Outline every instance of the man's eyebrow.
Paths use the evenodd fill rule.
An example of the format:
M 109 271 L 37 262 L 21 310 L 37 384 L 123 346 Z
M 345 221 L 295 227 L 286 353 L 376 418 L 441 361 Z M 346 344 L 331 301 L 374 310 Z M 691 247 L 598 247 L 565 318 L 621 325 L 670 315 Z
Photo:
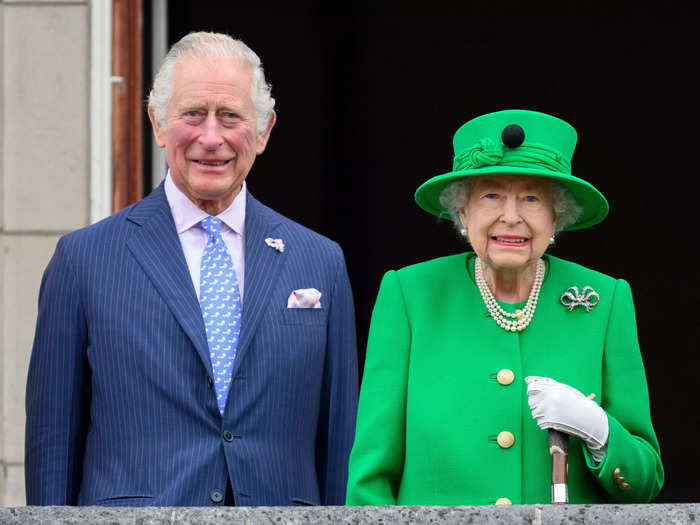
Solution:
M 189 100 L 184 100 L 176 104 L 176 109 L 180 110 L 197 108 L 198 109 L 203 108 L 208 105 L 194 100 L 188 101 Z M 225 111 L 229 110 L 239 112 L 241 107 L 233 103 L 227 102 L 222 102 L 224 103 L 217 104 L 214 109 L 216 111 Z
M 200 108 L 204 105 L 195 101 L 181 101 L 176 104 L 176 108 L 179 110 L 193 108 Z

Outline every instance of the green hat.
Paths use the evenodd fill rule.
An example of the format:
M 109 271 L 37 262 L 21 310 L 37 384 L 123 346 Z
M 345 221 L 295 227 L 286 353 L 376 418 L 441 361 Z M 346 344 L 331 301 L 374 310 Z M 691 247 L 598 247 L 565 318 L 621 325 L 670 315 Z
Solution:
M 415 199 L 419 206 L 430 213 L 442 217 L 448 214 L 439 201 L 439 197 L 444 188 L 456 180 L 467 176 L 509 174 L 537 176 L 553 179 L 568 190 L 583 210 L 577 222 L 564 229 L 571 230 L 582 229 L 596 224 L 603 220 L 609 211 L 609 206 L 604 196 L 588 182 L 571 175 L 571 160 L 577 140 L 576 130 L 565 121 L 543 113 L 526 110 L 505 110 L 480 116 L 469 121 L 459 128 L 453 138 L 454 153 L 453 171 L 430 179 L 420 186 L 415 193 Z

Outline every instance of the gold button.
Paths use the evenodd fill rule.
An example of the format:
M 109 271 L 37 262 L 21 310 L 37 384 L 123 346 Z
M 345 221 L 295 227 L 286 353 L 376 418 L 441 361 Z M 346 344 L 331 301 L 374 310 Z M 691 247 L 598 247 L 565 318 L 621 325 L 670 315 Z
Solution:
M 503 369 L 498 372 L 497 377 L 497 381 L 502 385 L 506 386 L 511 384 L 514 380 L 514 374 L 511 370 L 507 369 Z
M 510 499 L 505 497 L 501 497 L 496 500 L 495 505 L 512 505 L 512 503 Z
M 515 441 L 514 435 L 507 431 L 501 431 L 497 437 L 497 441 L 498 445 L 502 448 L 508 448 L 512 447 Z

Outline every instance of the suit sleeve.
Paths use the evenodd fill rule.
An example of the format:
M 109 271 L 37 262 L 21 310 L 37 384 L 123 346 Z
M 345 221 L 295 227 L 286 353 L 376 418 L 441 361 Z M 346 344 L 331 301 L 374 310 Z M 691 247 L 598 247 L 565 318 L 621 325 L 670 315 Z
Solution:
M 398 275 L 395 271 L 389 271 L 383 278 L 372 316 L 360 397 L 356 435 L 350 459 L 347 501 L 348 505 L 375 505 L 396 504 L 403 470 L 405 453 L 406 399 L 410 344 L 411 340 L 410 328 Z
M 62 238 L 44 274 L 40 290 L 36 330 L 28 374 L 26 396 L 25 470 L 27 505 L 76 505 L 82 476 L 82 464 L 86 431 L 89 418 L 89 369 L 86 357 L 87 329 L 79 294 L 78 284 L 69 262 L 65 242 Z
M 648 391 L 645 373 L 638 342 L 635 314 L 631 291 L 628 283 L 618 279 L 607 332 L 603 368 L 602 406 L 607 413 L 609 424 L 609 438 L 606 457 L 596 466 L 584 446 L 584 451 L 589 468 L 612 502 L 645 503 L 650 501 L 659 493 L 664 481 L 664 472 L 660 457 L 659 445 L 651 422 Z M 629 490 L 623 490 L 615 481 L 614 473 L 616 468 L 629 485 Z
M 343 254 L 339 246 L 335 245 L 337 249 L 334 286 L 330 295 L 327 332 L 327 342 L 321 398 L 321 409 L 318 426 L 316 466 L 319 482 L 321 505 L 344 505 L 347 477 L 348 459 L 353 440 L 356 418 L 358 391 L 357 349 L 354 306 L 352 293 Z

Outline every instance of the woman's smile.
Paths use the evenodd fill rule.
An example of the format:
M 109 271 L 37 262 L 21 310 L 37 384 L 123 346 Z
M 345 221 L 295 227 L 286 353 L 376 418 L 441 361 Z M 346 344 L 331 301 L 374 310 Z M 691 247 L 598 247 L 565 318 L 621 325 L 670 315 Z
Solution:
M 518 248 L 526 246 L 530 240 L 529 237 L 522 236 L 506 235 L 496 235 L 491 237 L 491 242 L 499 246 L 510 247 L 514 247 Z

